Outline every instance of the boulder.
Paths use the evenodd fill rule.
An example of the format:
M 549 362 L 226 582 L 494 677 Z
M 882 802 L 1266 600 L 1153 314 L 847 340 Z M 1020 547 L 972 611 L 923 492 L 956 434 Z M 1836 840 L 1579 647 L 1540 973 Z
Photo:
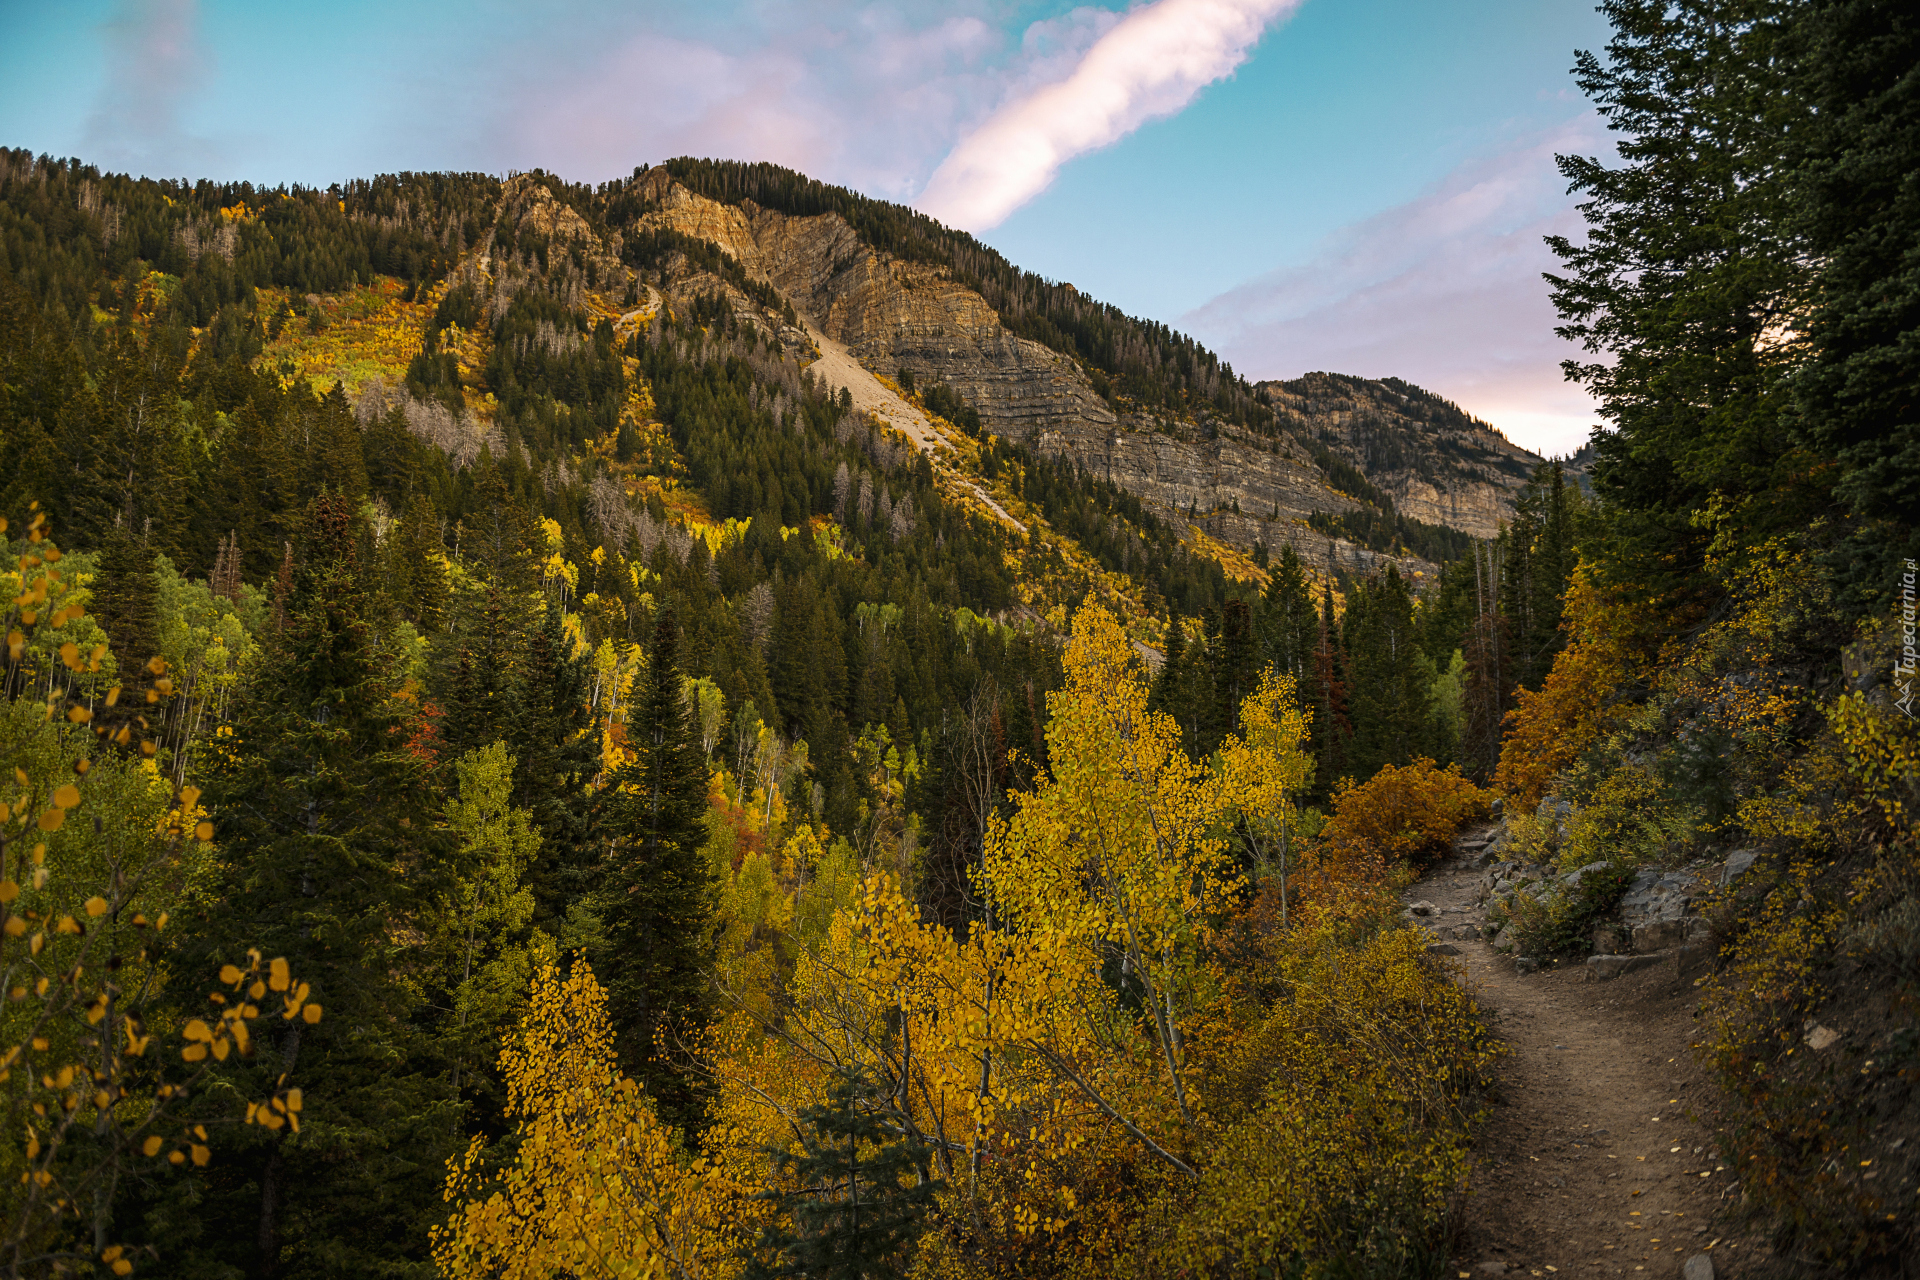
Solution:
M 1515 959 L 1514 964 L 1516 973 L 1523 974 L 1531 974 L 1537 972 L 1541 966 L 1536 958 L 1522 956 Z
M 1716 1272 L 1710 1255 L 1702 1253 L 1689 1258 L 1683 1266 L 1682 1280 L 1716 1280 Z
M 1593 953 L 1597 955 L 1611 955 L 1618 954 L 1626 950 L 1626 940 L 1622 930 L 1615 925 L 1602 925 L 1595 928 L 1592 935 Z
M 1719 877 L 1720 888 L 1726 888 L 1751 868 L 1757 859 L 1757 852 L 1749 849 L 1741 849 L 1730 854 L 1723 865 Z
M 1435 955 L 1456 956 L 1460 954 L 1460 949 L 1452 943 L 1446 942 L 1442 942 L 1427 945 L 1426 953 Z
M 1561 877 L 1561 885 L 1571 890 L 1580 888 L 1588 876 L 1607 871 L 1611 864 L 1605 861 L 1598 861 L 1586 865 Z
M 1638 954 L 1647 954 L 1668 949 L 1680 944 L 1686 938 L 1686 921 L 1679 919 L 1664 919 L 1634 926 L 1631 932 L 1633 951 Z
M 1585 968 L 1591 980 L 1608 980 L 1659 963 L 1661 957 L 1646 955 L 1596 955 L 1588 958 Z

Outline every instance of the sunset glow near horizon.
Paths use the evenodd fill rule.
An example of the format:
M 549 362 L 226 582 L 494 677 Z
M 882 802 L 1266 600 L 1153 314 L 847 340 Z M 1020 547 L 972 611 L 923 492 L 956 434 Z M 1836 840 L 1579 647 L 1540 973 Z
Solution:
M 212 0 L 102 0 L 58 6 L 8 5 L 10 38 L 0 50 L 0 142 L 150 176 L 322 185 L 385 171 L 548 169 L 574 181 L 603 181 L 679 154 L 769 161 L 921 209 L 978 234 L 1021 266 L 1197 336 L 1250 378 L 1294 377 L 1312 370 L 1402 378 L 1444 395 L 1538 453 L 1567 454 L 1584 442 L 1596 418 L 1586 393 L 1563 382 L 1559 362 L 1580 353 L 1557 338 L 1542 273 L 1555 265 L 1540 237 L 1580 229 L 1553 155 L 1602 153 L 1607 135 L 1567 73 L 1576 49 L 1601 47 L 1607 30 L 1588 0 L 1154 0 L 1131 8 L 988 2 L 618 4 L 566 0 L 534 10 L 500 3 L 242 5 Z

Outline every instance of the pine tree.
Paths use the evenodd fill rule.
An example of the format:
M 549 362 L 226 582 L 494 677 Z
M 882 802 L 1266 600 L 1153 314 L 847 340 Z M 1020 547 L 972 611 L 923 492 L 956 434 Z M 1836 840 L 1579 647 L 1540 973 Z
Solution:
M 590 892 L 588 784 L 600 765 L 589 696 L 592 672 L 586 655 L 575 656 L 561 607 L 549 601 L 541 628 L 529 638 L 513 701 L 519 717 L 501 728 L 519 761 L 514 777 L 513 805 L 530 811 L 542 841 L 543 855 L 531 878 L 537 904 L 536 922 L 551 932 L 570 906 Z
M 1913 393 L 1920 379 L 1920 285 L 1920 199 L 1913 176 L 1920 151 L 1920 97 L 1914 90 L 1914 67 L 1920 63 L 1920 26 L 1904 6 L 1884 0 L 1819 0 L 1803 6 L 1794 36 L 1796 94 L 1813 108 L 1812 126 L 1801 137 L 1794 222 L 1809 259 L 1821 263 L 1818 294 L 1804 326 L 1810 354 L 1793 379 L 1795 425 L 1800 439 L 1840 464 L 1835 496 L 1858 523 L 1830 557 L 1853 611 L 1868 612 L 1898 592 L 1900 562 L 1920 559 L 1920 402 Z
M 92 590 L 94 619 L 107 634 L 109 646 L 124 678 L 130 675 L 159 653 L 157 603 L 158 587 L 154 574 L 155 560 L 154 551 L 121 528 L 109 532 L 100 549 L 97 575 Z
M 1315 760 L 1314 795 L 1323 799 L 1330 795 L 1339 779 L 1348 775 L 1348 748 L 1352 728 L 1348 719 L 1344 656 L 1341 645 L 1340 629 L 1335 617 L 1330 583 L 1324 583 L 1318 629 L 1313 686 L 1314 708 L 1311 745 Z
M 926 1145 L 902 1138 L 887 1120 L 895 1110 L 871 1076 L 845 1069 L 831 1085 L 826 1102 L 802 1108 L 798 1126 L 799 1154 L 785 1144 L 768 1152 L 781 1177 L 800 1190 L 775 1197 L 785 1206 L 791 1227 L 766 1233 L 747 1250 L 746 1280 L 783 1280 L 792 1276 L 818 1280 L 887 1280 L 908 1275 L 914 1245 L 937 1190 Z
M 1292 675 L 1301 689 L 1307 689 L 1313 671 L 1320 624 L 1305 567 L 1291 544 L 1285 544 L 1262 597 L 1258 621 L 1258 632 L 1262 656 L 1283 674 Z
M 686 1124 L 696 1119 L 696 1090 L 671 1062 L 671 1039 L 703 1022 L 708 1005 L 705 969 L 710 960 L 714 885 L 702 852 L 707 783 L 699 748 L 687 718 L 678 663 L 679 629 L 671 608 L 660 611 L 649 650 L 647 668 L 631 705 L 626 735 L 635 758 L 614 773 L 601 795 L 596 827 L 606 850 L 599 900 L 613 951 L 607 985 L 623 1064 L 631 1077 L 643 1082 L 672 1123 Z
M 309 1099 L 300 1137 L 248 1128 L 196 1186 L 191 1207 L 171 1206 L 174 1229 L 197 1238 L 193 1270 L 207 1275 L 228 1264 L 264 1277 L 391 1273 L 401 1260 L 424 1258 L 426 1221 L 456 1120 L 451 1090 L 412 1020 L 419 1008 L 408 944 L 448 866 L 423 762 L 404 748 L 412 728 L 388 655 L 368 622 L 353 505 L 338 496 L 317 499 L 309 508 L 285 625 L 219 753 L 205 792 L 221 856 L 202 910 L 179 944 L 178 974 L 201 976 L 225 961 L 246 964 L 244 945 L 287 959 L 328 1015 L 315 1027 L 296 1021 L 224 1068 L 240 1096 L 261 1097 L 283 1072 Z M 203 1011 L 205 995 L 182 979 L 182 1010 Z

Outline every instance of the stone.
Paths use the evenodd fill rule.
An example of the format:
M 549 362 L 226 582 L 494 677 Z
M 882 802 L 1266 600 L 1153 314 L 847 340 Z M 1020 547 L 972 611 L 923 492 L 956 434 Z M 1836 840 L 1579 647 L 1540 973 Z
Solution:
M 1508 938 L 1508 929 L 1503 925 L 1492 938 L 1491 943 L 1494 950 L 1499 951 L 1509 950 L 1513 944 Z
M 1452 943 L 1446 942 L 1442 942 L 1427 945 L 1426 953 L 1435 955 L 1456 956 L 1460 954 L 1460 949 Z
M 1839 1041 L 1840 1037 L 1839 1033 L 1823 1025 L 1815 1024 L 1805 1037 L 1805 1043 L 1811 1048 L 1817 1051 L 1823 1051 Z
M 1757 851 L 1744 849 L 1735 851 L 1729 855 L 1722 867 L 1719 878 L 1720 888 L 1726 888 L 1751 868 L 1757 859 Z
M 1499 819 L 1503 816 L 1504 800 L 1502 797 L 1496 797 L 1490 802 L 1489 811 L 1490 816 L 1495 819 Z
M 1580 888 L 1587 876 L 1607 871 L 1611 864 L 1605 861 L 1597 861 L 1572 871 L 1561 877 L 1561 884 L 1568 889 Z
M 1421 900 L 1408 905 L 1407 909 L 1410 914 L 1421 917 L 1430 917 L 1439 913 L 1439 909 L 1430 901 Z
M 1631 931 L 1632 949 L 1637 954 L 1647 954 L 1668 949 L 1681 943 L 1687 935 L 1684 920 L 1670 919 L 1656 921 L 1635 926 Z
M 1473 1274 L 1484 1276 L 1504 1276 L 1510 1268 L 1505 1261 L 1495 1259 L 1483 1261 L 1474 1268 Z
M 1660 957 L 1648 955 L 1596 955 L 1588 958 L 1585 968 L 1590 980 L 1609 980 L 1637 970 L 1649 967 L 1659 962 Z
M 1522 956 L 1515 959 L 1514 964 L 1516 973 L 1523 974 L 1531 974 L 1537 972 L 1541 966 L 1536 958 Z
M 1611 925 L 1602 925 L 1595 928 L 1592 935 L 1593 953 L 1597 955 L 1611 955 L 1618 954 L 1625 950 L 1625 936 L 1619 927 Z
M 1683 1266 L 1682 1280 L 1716 1280 L 1716 1271 L 1710 1256 L 1704 1253 L 1691 1256 Z

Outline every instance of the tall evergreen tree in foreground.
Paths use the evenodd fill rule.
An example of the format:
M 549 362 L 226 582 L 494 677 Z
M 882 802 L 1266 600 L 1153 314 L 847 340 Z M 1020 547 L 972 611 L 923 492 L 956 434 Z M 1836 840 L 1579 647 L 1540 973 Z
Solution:
M 702 757 L 684 704 L 678 663 L 679 629 L 672 609 L 662 609 L 655 623 L 646 671 L 633 700 L 626 734 L 635 758 L 614 773 L 602 793 L 598 824 L 605 848 L 600 903 L 612 952 L 608 990 L 622 1064 L 630 1076 L 644 1084 L 670 1123 L 686 1124 L 697 1119 L 697 1092 L 672 1062 L 672 1040 L 702 1023 L 709 1005 L 705 970 L 711 959 L 714 884 L 702 853 L 707 783 Z
M 1897 589 L 1899 563 L 1920 556 L 1920 319 L 1920 101 L 1920 22 L 1910 6 L 1887 0 L 1819 0 L 1808 6 L 1793 32 L 1797 88 L 1814 110 L 1814 122 L 1802 138 L 1796 223 L 1812 259 L 1823 264 L 1816 301 L 1806 325 L 1809 358 L 1794 378 L 1798 433 L 1813 449 L 1841 464 L 1835 497 L 1856 523 L 1831 558 L 1852 608 L 1873 608 Z
M 427 1275 L 425 1232 L 456 1121 L 446 1079 L 411 1023 L 419 1008 L 409 936 L 444 868 L 426 767 L 407 747 L 412 728 L 389 653 L 369 621 L 353 503 L 324 495 L 308 507 L 284 627 L 215 757 L 205 793 L 222 856 L 183 932 L 175 973 L 198 979 L 226 962 L 247 965 L 246 946 L 286 959 L 326 1013 L 316 1026 L 297 1021 L 224 1065 L 223 1082 L 242 1097 L 265 1097 L 282 1074 L 309 1099 L 300 1132 L 249 1127 L 223 1145 L 220 1160 L 196 1176 L 188 1201 L 156 1206 L 157 1225 L 194 1256 L 179 1274 L 274 1277 Z M 185 1010 L 209 1010 L 203 991 L 183 988 L 177 998 Z

